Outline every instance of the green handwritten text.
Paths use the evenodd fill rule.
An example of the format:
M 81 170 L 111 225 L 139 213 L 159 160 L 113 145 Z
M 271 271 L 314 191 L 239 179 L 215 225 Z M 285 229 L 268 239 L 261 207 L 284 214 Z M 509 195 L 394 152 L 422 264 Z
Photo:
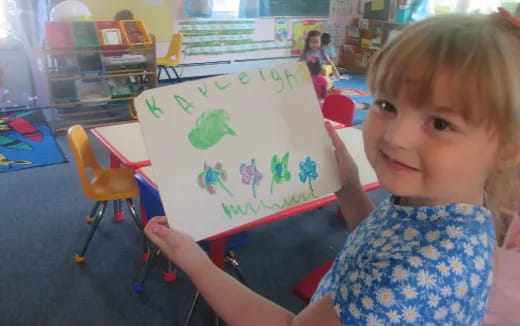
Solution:
M 193 103 L 190 102 L 183 97 L 178 95 L 174 95 L 174 98 L 177 103 L 186 113 L 190 114 L 193 112 L 191 111 L 194 107 Z
M 159 107 L 156 105 L 156 101 L 154 96 L 152 96 L 151 99 L 151 103 L 147 100 L 149 99 L 145 99 L 145 104 L 146 102 L 147 107 L 154 116 L 156 118 L 160 118 L 159 112 L 160 114 L 164 114 L 163 110 Z

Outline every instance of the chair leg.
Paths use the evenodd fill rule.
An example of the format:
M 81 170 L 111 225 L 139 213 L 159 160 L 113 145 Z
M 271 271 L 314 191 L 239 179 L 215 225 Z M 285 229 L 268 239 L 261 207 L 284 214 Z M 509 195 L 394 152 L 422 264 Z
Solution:
M 82 248 L 79 253 L 74 257 L 74 261 L 77 263 L 81 263 L 85 260 L 84 256 L 88 248 L 93 236 L 96 231 L 101 220 L 105 212 L 107 205 L 107 201 L 103 201 L 101 209 L 98 212 L 93 223 Z
M 101 201 L 97 201 L 94 205 L 94 206 L 91 211 L 89 215 L 86 219 L 88 224 L 94 222 L 95 218 L 96 215 L 101 204 Z
M 176 76 L 177 80 L 178 78 L 179 83 L 182 83 L 183 81 L 178 74 L 175 68 L 176 67 L 171 67 Z
M 168 67 L 166 66 L 165 65 L 164 69 L 168 77 L 168 82 L 172 82 L 173 80 L 168 70 Z
M 152 250 L 154 251 L 154 254 L 149 257 L 149 258 L 144 265 L 142 270 L 139 276 L 137 281 L 134 285 L 134 291 L 138 293 L 140 293 L 144 290 L 143 285 L 145 280 L 154 261 L 156 257 L 160 254 L 160 250 L 154 246 L 152 246 Z
M 113 201 L 114 207 L 114 221 L 119 222 L 124 220 L 124 211 L 122 211 L 121 206 L 121 201 L 119 200 L 115 200 Z
M 139 229 L 143 232 L 144 228 L 140 219 L 136 211 L 135 206 L 132 199 L 128 198 L 129 199 L 126 199 L 129 210 L 132 217 L 135 223 Z M 146 257 L 149 252 L 149 242 L 146 236 L 143 233 L 143 252 Z
M 191 305 L 185 320 L 184 325 L 185 326 L 189 326 L 189 324 L 195 308 L 200 297 L 200 292 L 197 290 L 193 301 Z

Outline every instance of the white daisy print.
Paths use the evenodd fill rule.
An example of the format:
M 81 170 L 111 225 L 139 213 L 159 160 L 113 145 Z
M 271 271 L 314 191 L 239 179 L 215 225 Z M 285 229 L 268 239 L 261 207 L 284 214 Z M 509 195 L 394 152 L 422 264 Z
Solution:
M 460 322 L 465 318 L 465 316 L 463 312 L 461 311 L 459 311 L 456 315 L 456 319 Z
M 409 273 L 407 269 L 399 265 L 398 265 L 394 267 L 392 274 L 392 281 L 397 282 L 402 282 L 408 279 L 409 275 Z
M 362 304 L 365 309 L 370 310 L 374 307 L 374 303 L 372 299 L 366 296 L 365 295 L 362 299 Z
M 354 303 L 350 303 L 349 307 L 349 311 L 354 318 L 359 319 L 361 315 L 361 313 L 360 311 Z
M 347 289 L 346 285 L 342 284 L 340 287 L 339 291 L 341 295 L 343 300 L 347 300 L 348 298 L 348 287 Z
M 434 287 L 436 283 L 435 277 L 424 270 L 422 270 L 418 272 L 417 277 L 418 285 L 429 289 Z
M 453 241 L 448 240 L 445 240 L 441 241 L 441 246 L 447 250 L 452 250 L 454 247 L 453 243 L 451 242 Z
M 463 233 L 460 227 L 454 226 L 447 226 L 446 229 L 446 231 L 449 237 L 457 239 L 462 237 L 463 235 Z
M 361 292 L 361 284 L 359 283 L 355 283 L 352 287 L 352 292 L 355 296 L 359 296 Z
M 402 293 L 405 297 L 407 299 L 413 299 L 417 297 L 417 292 L 415 288 L 409 285 L 407 285 L 402 288 Z
M 445 218 L 449 216 L 448 212 L 444 209 L 440 209 L 442 210 L 439 210 L 438 214 L 437 214 L 439 218 L 443 219 L 444 218 Z
M 452 290 L 450 286 L 446 286 L 441 289 L 441 295 L 445 296 L 446 297 L 451 296 L 452 294 Z
M 418 319 L 419 315 L 419 314 L 416 307 L 410 306 L 408 307 L 404 307 L 402 315 L 404 321 L 405 321 L 408 323 L 413 323 Z
M 379 268 L 388 268 L 388 267 L 390 264 L 391 263 L 387 260 L 382 260 L 375 263 L 375 265 Z
M 473 246 L 471 244 L 467 243 L 463 245 L 464 251 L 465 254 L 471 257 L 475 254 L 474 253 Z
M 486 220 L 485 216 L 483 214 L 479 213 L 476 216 L 476 220 L 481 223 L 484 223 Z
M 427 219 L 428 217 L 428 215 L 423 212 L 419 212 L 417 215 L 417 219 L 423 221 Z
M 480 271 L 484 269 L 485 265 L 485 262 L 483 258 L 479 256 L 477 256 L 474 261 L 474 265 L 476 270 Z
M 368 287 L 372 285 L 373 279 L 371 275 L 369 274 L 365 274 L 363 278 L 365 285 Z
M 382 305 L 386 307 L 389 307 L 395 304 L 395 298 L 394 294 L 392 290 L 388 288 L 380 288 L 377 292 L 376 297 L 377 301 Z
M 480 283 L 480 276 L 479 276 L 476 274 L 471 274 L 471 276 L 470 283 L 472 288 L 476 288 Z
M 416 237 L 417 237 L 419 233 L 416 229 L 409 227 L 407 228 L 406 228 L 404 232 L 404 236 L 405 240 L 411 240 Z
M 483 245 L 487 247 L 489 243 L 489 239 L 488 235 L 484 233 L 480 237 L 480 239 Z
M 449 261 L 451 268 L 456 274 L 461 275 L 463 271 L 464 267 L 463 263 L 462 263 L 458 257 L 451 257 L 450 256 Z
M 357 272 L 359 271 L 353 271 L 349 276 L 349 281 L 354 282 L 358 280 L 359 273 Z
M 389 319 L 391 323 L 399 323 L 400 319 L 399 313 L 395 310 L 393 310 L 387 313 L 388 319 Z
M 382 236 L 385 237 L 390 237 L 395 233 L 391 230 L 386 230 L 382 232 Z
M 455 291 L 455 295 L 456 297 L 461 299 L 465 297 L 468 291 L 468 287 L 466 282 L 462 281 L 457 284 Z
M 440 262 L 436 267 L 442 276 L 448 276 L 450 273 L 450 269 L 448 265 L 444 262 Z
M 467 214 L 465 215 L 472 213 L 472 210 L 470 206 L 466 204 L 460 204 L 458 207 L 458 211 L 463 214 Z
M 454 303 L 451 306 L 451 311 L 454 313 L 456 313 L 460 311 L 460 303 L 458 302 Z
M 437 260 L 440 256 L 439 252 L 438 251 L 434 246 L 430 245 L 423 247 L 420 250 L 423 257 L 433 260 Z
M 335 304 L 334 307 L 335 310 L 337 315 L 340 316 L 342 312 L 342 309 L 340 304 Z
M 447 316 L 448 312 L 447 308 L 443 307 L 437 309 L 434 314 L 434 319 L 438 320 L 442 320 Z
M 379 270 L 375 269 L 372 272 L 372 277 L 373 279 L 379 281 L 379 283 L 382 279 L 381 271 L 380 273 Z
M 393 246 L 390 244 L 385 244 L 387 245 L 383 246 L 381 250 L 386 252 L 392 250 Z
M 440 232 L 438 231 L 430 231 L 426 233 L 426 237 L 427 241 L 432 242 L 439 240 L 440 236 Z
M 476 245 L 478 244 L 478 238 L 474 235 L 473 234 L 470 238 L 470 240 L 471 244 Z
M 385 243 L 385 241 L 381 239 L 378 239 L 372 242 L 372 247 L 377 248 L 378 248 L 382 247 Z
M 382 326 L 385 324 L 380 320 L 373 314 L 369 314 L 367 318 L 367 326 Z
M 408 259 L 408 260 L 410 264 L 414 267 L 420 267 L 422 265 L 422 261 L 420 257 L 416 256 L 413 256 Z
M 440 296 L 436 294 L 431 294 L 433 295 L 428 295 L 428 306 L 432 308 L 437 307 L 439 303 L 440 299 Z

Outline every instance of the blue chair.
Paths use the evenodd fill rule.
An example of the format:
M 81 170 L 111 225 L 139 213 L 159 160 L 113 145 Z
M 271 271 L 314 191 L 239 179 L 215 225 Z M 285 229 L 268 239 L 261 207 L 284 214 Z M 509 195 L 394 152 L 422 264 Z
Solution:
M 142 175 L 137 173 L 135 176 L 140 193 L 141 204 L 144 208 L 144 212 L 148 220 L 156 216 L 164 216 L 165 214 L 158 190 L 145 179 Z M 233 250 L 246 244 L 249 240 L 249 235 L 246 231 L 227 237 L 226 242 L 225 254 L 226 252 L 225 262 L 230 263 L 235 274 L 240 281 L 245 283 L 237 261 L 234 255 Z M 155 258 L 161 253 L 153 244 L 150 250 L 151 256 L 145 258 L 146 262 L 134 286 L 135 292 L 139 293 L 144 290 L 143 285 L 146 278 Z M 169 262 L 167 271 L 163 273 L 163 277 L 166 282 L 171 282 L 175 280 L 177 273 L 173 270 L 171 262 Z M 210 241 L 203 240 L 198 243 L 206 252 L 209 252 Z

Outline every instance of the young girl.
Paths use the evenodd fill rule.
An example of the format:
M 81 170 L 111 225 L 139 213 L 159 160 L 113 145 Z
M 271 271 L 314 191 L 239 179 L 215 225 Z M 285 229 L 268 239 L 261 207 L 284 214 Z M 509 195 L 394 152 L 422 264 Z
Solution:
M 327 93 L 328 85 L 328 80 L 321 74 L 323 69 L 321 63 L 315 58 L 311 58 L 307 60 L 307 66 L 308 66 L 318 99 L 322 100 L 326 97 Z
M 328 33 L 323 33 L 321 36 L 321 45 L 322 49 L 324 49 L 326 53 L 332 61 L 332 62 L 336 63 L 337 61 L 337 56 L 336 51 L 333 45 L 331 45 L 331 35 Z
M 334 74 L 338 80 L 340 76 L 333 61 L 329 57 L 325 51 L 325 50 L 321 48 L 321 34 L 318 30 L 313 30 L 308 33 L 305 41 L 305 45 L 300 58 L 301 60 L 306 61 L 311 58 L 317 58 L 321 64 L 327 64 L 331 66 Z
M 357 168 L 341 140 L 328 123 L 327 128 L 336 151 L 342 188 L 336 193 L 351 233 L 330 270 L 321 281 L 309 306 L 297 315 L 255 294 L 212 264 L 206 255 L 189 236 L 169 228 L 165 217 L 151 219 L 145 232 L 193 281 L 210 305 L 230 325 L 482 325 L 492 278 L 495 235 L 492 211 L 520 195 L 511 178 L 520 168 L 520 93 L 514 90 L 520 89 L 520 28 L 503 16 L 470 16 L 448 15 L 433 17 L 408 27 L 376 54 L 369 68 L 369 87 L 376 100 L 370 111 L 363 131 L 366 154 L 382 186 L 394 195 L 376 208 L 361 187 Z

